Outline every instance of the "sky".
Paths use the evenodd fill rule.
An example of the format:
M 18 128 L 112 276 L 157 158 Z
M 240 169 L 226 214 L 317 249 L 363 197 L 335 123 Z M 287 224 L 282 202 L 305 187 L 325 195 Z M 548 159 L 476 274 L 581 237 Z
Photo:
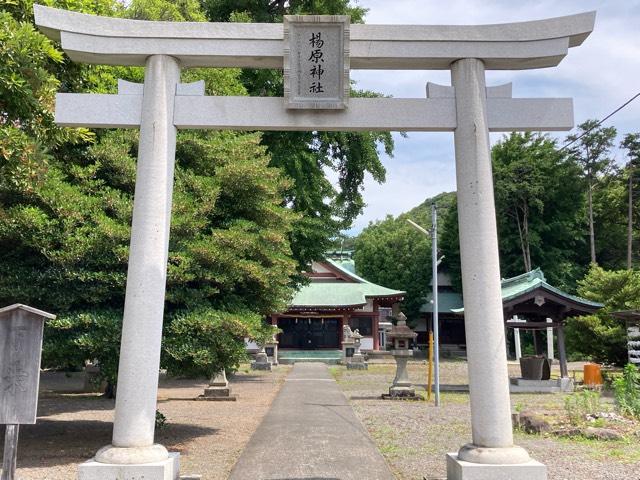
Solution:
M 424 25 L 487 24 L 535 20 L 597 10 L 595 30 L 580 47 L 572 48 L 557 68 L 517 71 L 487 71 L 487 86 L 513 82 L 513 96 L 537 98 L 570 97 L 574 99 L 575 125 L 592 118 L 602 119 L 640 91 L 640 0 L 446 0 L 360 0 L 354 3 L 369 10 L 365 21 L 369 24 L 420 24 Z M 438 193 L 455 190 L 453 134 L 413 132 L 406 139 L 394 132 L 395 148 L 393 159 L 381 154 L 387 173 L 386 183 L 380 185 L 369 176 L 365 180 L 363 196 L 367 206 L 347 234 L 356 235 L 372 221 L 405 212 Z M 356 88 L 370 90 L 400 98 L 424 98 L 427 81 L 450 85 L 450 71 L 381 71 L 351 70 L 351 79 L 356 81 Z M 618 128 L 618 144 L 625 133 L 640 132 L 640 97 L 603 124 Z M 613 151 L 618 163 L 625 163 L 624 150 Z M 562 142 L 568 133 L 559 132 L 552 134 Z M 504 134 L 491 134 L 492 144 L 499 140 Z

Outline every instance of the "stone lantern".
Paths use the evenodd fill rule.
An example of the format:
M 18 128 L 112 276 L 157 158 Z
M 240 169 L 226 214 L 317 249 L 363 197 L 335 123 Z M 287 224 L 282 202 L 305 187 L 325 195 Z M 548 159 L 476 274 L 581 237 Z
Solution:
M 354 353 L 349 363 L 347 363 L 347 369 L 353 369 L 364 370 L 368 369 L 368 364 L 365 362 L 364 355 L 360 352 L 362 335 L 360 334 L 358 328 L 351 334 L 351 338 L 353 342 L 354 349 Z
M 397 324 L 392 327 L 386 336 L 393 346 L 391 352 L 396 362 L 397 366 L 396 375 L 389 390 L 389 394 L 384 394 L 383 398 L 397 399 L 395 398 L 412 399 L 417 398 L 412 384 L 408 377 L 407 368 L 407 362 L 413 355 L 413 350 L 410 349 L 410 343 L 417 337 L 417 333 L 413 332 L 406 324 L 406 317 L 402 312 L 398 316 Z

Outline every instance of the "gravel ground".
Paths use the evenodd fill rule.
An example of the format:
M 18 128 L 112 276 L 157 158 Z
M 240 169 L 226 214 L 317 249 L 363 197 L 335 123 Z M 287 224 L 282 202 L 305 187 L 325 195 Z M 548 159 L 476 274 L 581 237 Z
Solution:
M 469 400 L 468 393 L 442 392 L 441 397 L 441 408 L 435 408 L 432 403 L 407 401 L 397 402 L 379 400 L 379 395 L 389 388 L 395 372 L 395 364 L 370 364 L 368 373 L 335 366 L 332 371 L 342 389 L 350 399 L 356 413 L 366 427 L 390 465 L 397 479 L 406 480 L 438 479 L 446 477 L 445 453 L 456 451 L 471 439 Z M 624 440 L 607 442 L 574 438 L 570 439 L 516 432 L 514 441 L 529 451 L 532 457 L 547 464 L 549 480 L 640 480 L 640 425 L 635 423 L 630 430 L 636 430 Z M 511 401 L 514 408 L 539 412 L 548 412 L 563 416 L 565 394 L 514 394 Z M 441 384 L 467 384 L 466 361 L 444 361 L 441 365 Z M 426 384 L 426 364 L 415 362 L 409 365 L 410 378 L 417 384 Z M 606 408 L 611 408 L 612 399 L 604 395 L 602 401 Z M 519 366 L 513 364 L 509 366 L 511 373 L 519 372 Z M 581 370 L 583 364 L 574 364 L 569 366 Z
M 156 433 L 156 441 L 166 446 L 169 450 L 181 452 L 181 473 L 201 474 L 204 480 L 224 480 L 270 406 L 291 367 L 279 366 L 271 372 L 257 372 L 241 371 L 231 379 L 232 393 L 240 395 L 237 402 L 197 402 L 192 400 L 204 391 L 205 380 L 163 380 L 160 385 L 158 408 L 167 418 L 167 426 Z M 100 395 L 61 393 L 81 389 L 82 378 L 75 374 L 70 377 L 60 374 L 45 374 L 42 382 L 37 425 L 22 425 L 19 446 L 17 479 L 22 480 L 67 480 L 75 478 L 77 464 L 91 458 L 99 448 L 110 443 L 113 417 L 114 400 L 103 399 Z M 4 440 L 4 428 L 0 426 L 0 434 Z

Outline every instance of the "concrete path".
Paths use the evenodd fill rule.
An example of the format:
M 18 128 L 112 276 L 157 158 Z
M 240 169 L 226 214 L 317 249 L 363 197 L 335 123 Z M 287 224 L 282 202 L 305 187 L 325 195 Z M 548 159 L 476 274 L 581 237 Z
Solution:
M 333 378 L 329 373 L 327 365 L 319 363 L 296 363 L 263 421 L 251 439 L 231 473 L 229 480 L 394 480 L 394 478 L 385 461 L 373 443 Z

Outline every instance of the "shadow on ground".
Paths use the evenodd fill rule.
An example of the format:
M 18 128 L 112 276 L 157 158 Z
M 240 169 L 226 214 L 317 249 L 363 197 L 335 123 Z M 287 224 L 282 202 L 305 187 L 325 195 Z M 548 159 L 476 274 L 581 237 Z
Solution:
M 20 430 L 18 460 L 18 468 L 24 468 L 33 467 L 42 468 L 83 462 L 93 457 L 97 450 L 111 442 L 112 428 L 112 422 L 93 420 L 61 420 L 39 419 L 37 425 L 21 425 Z M 165 445 L 169 450 L 180 452 L 184 444 L 194 438 L 218 433 L 216 429 L 187 424 L 169 423 L 164 429 L 157 432 L 156 441 Z M 4 436 L 4 425 L 0 429 L 1 440 L 0 449 L 3 448 Z

